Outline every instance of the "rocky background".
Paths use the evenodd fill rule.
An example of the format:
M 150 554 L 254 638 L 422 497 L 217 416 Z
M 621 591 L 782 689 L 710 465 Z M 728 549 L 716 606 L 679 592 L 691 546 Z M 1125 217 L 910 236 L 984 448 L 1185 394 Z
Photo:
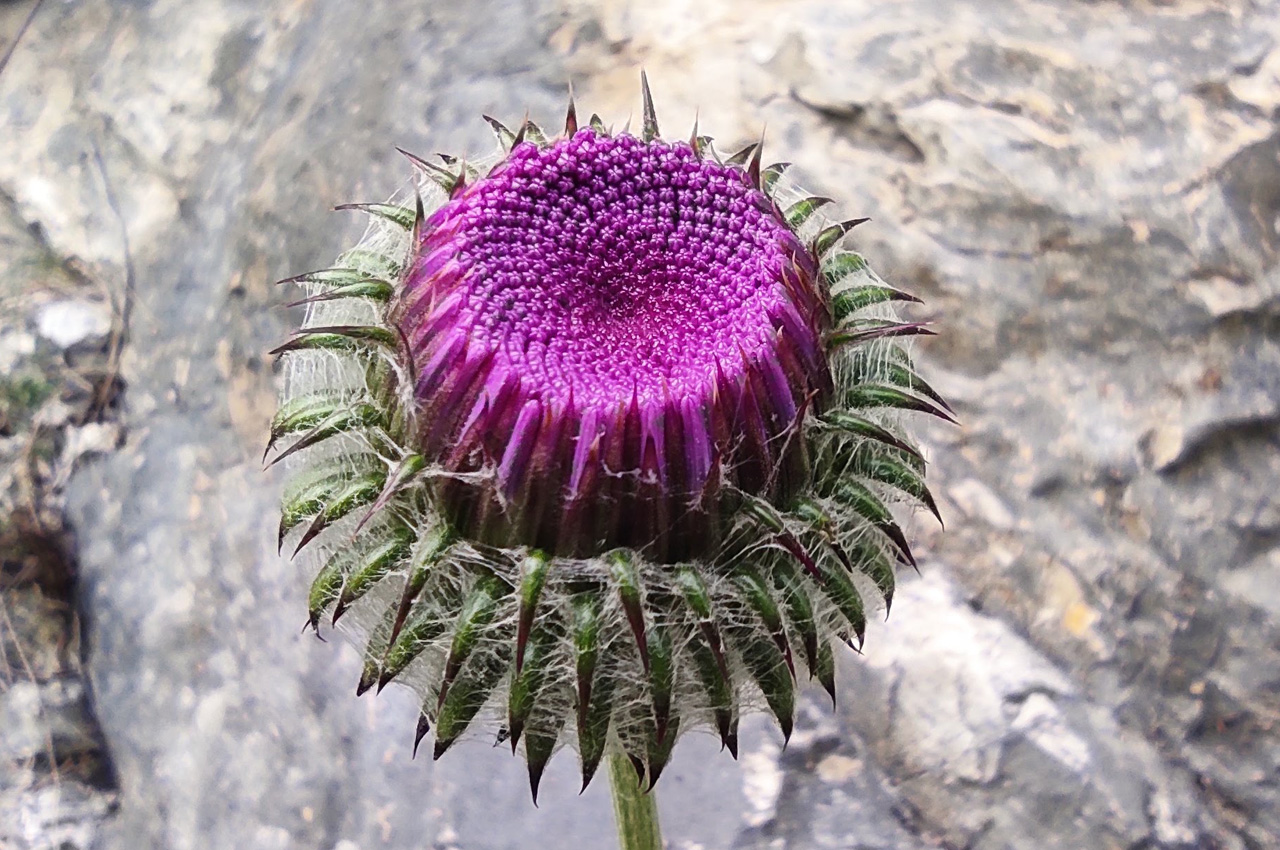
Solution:
M 763 721 L 744 730 L 744 755 L 735 765 L 708 738 L 687 739 L 658 789 L 671 848 L 1272 848 L 1280 846 L 1280 86 L 1280 4 L 1274 0 L 634 0 L 380 0 L 122 0 L 112 3 L 0 1 L 0 847 L 28 850 L 131 850 L 613 847 L 611 816 L 603 782 L 578 799 L 572 758 L 552 762 L 538 810 L 529 805 L 522 763 L 476 740 L 437 764 L 408 758 L 416 709 L 404 692 L 354 698 L 359 658 L 349 646 L 299 634 L 306 580 L 273 553 L 277 479 L 258 464 L 277 381 L 267 351 L 294 321 L 272 279 L 326 264 L 362 223 L 327 210 L 339 201 L 384 199 L 409 176 L 393 148 L 489 151 L 480 112 L 556 124 L 572 79 L 582 108 L 620 123 L 639 111 L 638 68 L 649 69 L 662 126 L 682 138 L 693 121 L 731 143 L 759 136 L 813 188 L 874 219 L 855 238 L 887 278 L 922 295 L 942 334 L 918 347 L 928 373 L 961 411 L 961 428 L 922 426 L 948 531 L 919 520 L 922 577 L 907 580 L 889 622 L 872 627 L 865 656 L 844 659 L 839 710 L 812 693 L 789 748 Z

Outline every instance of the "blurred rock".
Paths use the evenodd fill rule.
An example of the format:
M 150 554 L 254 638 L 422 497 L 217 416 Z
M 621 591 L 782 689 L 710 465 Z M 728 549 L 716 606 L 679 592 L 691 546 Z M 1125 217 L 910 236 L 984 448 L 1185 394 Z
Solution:
M 32 334 L 21 332 L 15 329 L 7 329 L 0 337 L 0 372 L 11 373 L 20 361 L 34 353 L 36 340 Z
M 1276 302 L 1280 241 L 1280 128 L 1274 82 L 1280 58 L 1280 7 L 1273 3 L 1080 3 L 1021 0 L 790 2 L 743 0 L 451 4 L 155 0 L 124 4 L 46 4 L 0 79 L 0 204 L 17 241 L 38 239 L 39 263 L 72 269 L 133 306 L 123 360 L 126 442 L 70 483 L 97 711 L 120 777 L 121 805 L 96 847 L 529 847 L 553 833 L 564 846 L 611 847 L 609 805 L 598 784 L 579 802 L 568 757 L 552 761 L 540 810 L 530 809 L 519 762 L 477 740 L 434 766 L 407 758 L 415 708 L 401 693 L 354 699 L 355 652 L 297 637 L 305 580 L 275 557 L 270 526 L 278 483 L 256 467 L 276 388 L 265 352 L 288 324 L 270 279 L 325 264 L 360 224 L 323 212 L 338 201 L 383 199 L 407 178 L 393 148 L 489 150 L 480 112 L 556 120 L 571 76 L 582 107 L 619 123 L 638 109 L 637 67 L 648 66 L 664 131 L 683 138 L 694 118 L 728 144 L 758 137 L 813 188 L 874 219 L 854 237 L 886 278 L 921 295 L 943 335 L 918 347 L 918 359 L 956 396 L 962 427 L 923 425 L 949 529 L 918 522 L 924 579 L 905 578 L 888 624 L 871 628 L 864 656 L 842 662 L 838 711 L 813 694 L 787 750 L 756 726 L 740 767 L 693 738 L 664 776 L 660 795 L 673 847 L 1268 848 L 1280 845 L 1280 628 L 1273 584 L 1280 533 L 1280 355 Z M 0 355 L 25 364 L 30 345 L 0 329 Z
M 23 219 L 7 190 L 0 189 L 0 847 L 16 850 L 91 850 L 101 823 L 112 814 L 116 799 L 116 784 L 81 663 L 81 621 L 73 596 L 74 566 L 64 522 L 63 489 L 79 457 L 95 449 L 111 450 L 103 435 L 119 432 L 104 408 L 93 406 L 105 357 L 100 355 L 111 318 L 93 302 L 73 264 L 53 254 L 39 227 Z M 0 57 L 35 5 L 25 2 L 0 5 Z M 8 97 L 7 73 L 0 75 L 0 98 Z
M 78 663 L 74 619 L 64 600 L 49 597 L 37 583 L 8 587 L 13 575 L 6 569 L 0 580 L 0 666 L 0 766 L 0 846 L 17 850 L 91 850 L 100 823 L 110 815 L 115 803 L 114 780 Z M 16 553 L 6 552 L 6 567 Z
M 111 329 L 111 319 L 109 310 L 105 305 L 81 300 L 59 300 L 42 306 L 36 313 L 36 325 L 40 336 L 62 349 L 69 349 L 80 345 L 104 342 Z

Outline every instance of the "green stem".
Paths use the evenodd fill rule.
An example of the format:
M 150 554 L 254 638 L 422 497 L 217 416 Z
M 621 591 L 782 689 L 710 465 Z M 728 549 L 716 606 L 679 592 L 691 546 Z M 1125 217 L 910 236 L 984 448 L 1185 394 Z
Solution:
M 627 756 L 621 753 L 612 753 L 609 757 L 609 772 L 620 850 L 662 850 L 656 798 L 652 790 L 646 793 L 642 788 L 633 765 Z

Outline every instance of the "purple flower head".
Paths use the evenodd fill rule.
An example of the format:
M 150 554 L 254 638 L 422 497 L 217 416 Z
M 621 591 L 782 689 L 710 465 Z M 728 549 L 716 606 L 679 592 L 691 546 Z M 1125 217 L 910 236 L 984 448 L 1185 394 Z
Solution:
M 796 480 L 777 474 L 784 461 L 794 463 L 799 441 L 786 440 L 807 400 L 831 388 L 820 339 L 828 318 L 812 292 L 816 266 L 768 197 L 753 185 L 743 169 L 700 158 L 691 145 L 606 136 L 586 128 L 542 148 L 525 141 L 486 177 L 465 188 L 424 222 L 396 313 L 417 370 L 414 396 L 421 414 L 417 440 L 423 453 L 461 474 L 492 470 L 492 481 L 445 487 L 454 522 L 484 540 L 516 540 L 557 553 L 583 555 L 632 546 L 663 562 L 704 554 L 716 545 L 726 487 L 786 499 Z
M 350 205 L 376 218 L 368 237 L 329 268 L 287 279 L 308 289 L 304 327 L 276 351 L 286 356 L 286 390 L 267 445 L 291 468 L 278 539 L 318 555 L 309 603 L 311 625 L 349 623 L 365 647 L 359 694 L 399 680 L 423 699 L 415 743 L 433 731 L 436 757 L 483 723 L 525 757 L 535 795 L 546 762 L 564 745 L 577 749 L 585 787 L 608 751 L 653 784 L 683 731 L 710 726 L 736 755 L 739 717 L 763 706 L 789 735 L 798 687 L 812 677 L 835 697 L 835 648 L 862 644 L 869 600 L 891 603 L 897 566 L 915 563 L 899 515 L 913 503 L 937 512 L 924 481 L 925 463 L 901 426 L 913 411 L 949 418 L 948 406 L 919 375 L 902 340 L 928 330 L 896 319 L 893 304 L 918 300 L 879 279 L 861 256 L 838 245 L 859 219 L 831 223 L 818 211 L 831 201 L 788 188 L 783 163 L 762 167 L 760 145 L 724 159 L 696 130 L 689 143 L 662 140 L 646 87 L 643 133 L 613 135 L 595 118 L 580 130 L 571 104 L 563 136 L 551 139 L 527 121 L 515 134 L 494 120 L 501 157 L 485 172 L 449 156 L 436 163 L 409 157 L 434 187 L 418 185 L 412 203 Z

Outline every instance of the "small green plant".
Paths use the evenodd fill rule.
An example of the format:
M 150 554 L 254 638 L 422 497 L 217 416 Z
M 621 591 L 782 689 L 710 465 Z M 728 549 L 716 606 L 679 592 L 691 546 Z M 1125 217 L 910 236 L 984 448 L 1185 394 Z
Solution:
M 415 745 L 432 729 L 437 759 L 470 729 L 488 728 L 526 759 L 534 798 L 546 764 L 562 746 L 577 750 L 584 789 L 607 757 L 625 846 L 658 846 L 652 801 L 640 796 L 657 782 L 681 734 L 708 726 L 736 756 L 739 718 L 749 709 L 767 709 L 789 737 L 799 683 L 812 676 L 835 698 L 835 650 L 862 644 L 869 601 L 893 599 L 896 568 L 915 561 L 892 507 L 902 501 L 936 509 L 924 481 L 925 461 L 899 425 L 904 411 L 949 417 L 946 403 L 920 378 L 900 341 L 929 330 L 897 319 L 891 306 L 917 299 L 882 282 L 858 253 L 839 249 L 844 235 L 863 220 L 830 221 L 821 214 L 831 200 L 797 193 L 784 178 L 787 163 L 764 165 L 759 144 L 724 158 L 696 128 L 686 141 L 662 138 L 646 82 L 641 132 L 612 133 L 594 116 L 581 127 L 571 101 L 562 135 L 550 137 L 527 120 L 513 131 L 490 118 L 501 152 L 484 167 L 444 155 L 437 163 L 406 154 L 420 177 L 408 202 L 353 205 L 375 219 L 365 240 L 328 268 L 287 279 L 307 289 L 305 324 L 276 351 L 286 357 L 286 390 L 267 447 L 291 468 L 279 531 L 280 545 L 315 552 L 309 623 L 352 622 L 366 649 L 358 693 L 402 681 L 423 698 Z
M 37 372 L 21 373 L 0 379 L 0 433 L 24 427 L 35 412 L 52 394 L 55 388 L 51 382 Z

